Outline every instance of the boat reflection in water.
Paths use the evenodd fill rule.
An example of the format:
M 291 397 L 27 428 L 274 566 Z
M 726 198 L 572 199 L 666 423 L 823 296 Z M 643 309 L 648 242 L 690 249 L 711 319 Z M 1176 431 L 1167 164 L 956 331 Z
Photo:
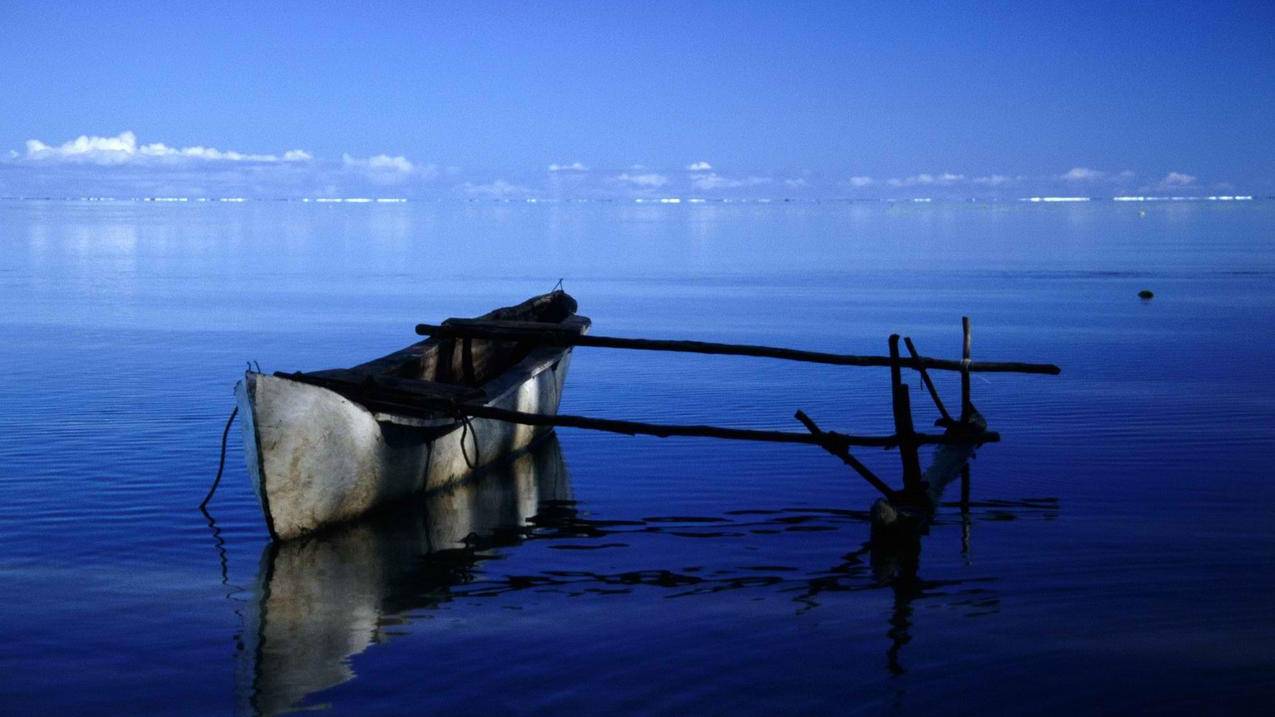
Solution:
M 654 589 L 676 597 L 718 598 L 740 591 L 760 591 L 788 598 L 798 613 L 840 603 L 855 593 L 888 590 L 893 598 L 883 621 L 885 667 L 892 676 L 906 673 L 904 649 L 914 637 L 917 602 L 940 604 L 971 618 L 997 612 L 1000 604 L 994 576 L 958 568 L 964 557 L 932 555 L 930 569 L 922 570 L 922 535 L 912 541 L 864 542 L 870 523 L 868 511 L 805 507 L 734 510 L 722 515 L 671 515 L 618 519 L 593 518 L 577 510 L 557 439 L 551 435 L 531 450 L 461 485 L 311 537 L 266 547 L 247 611 L 236 678 L 238 707 L 242 713 L 267 715 L 304 707 L 307 697 L 355 678 L 349 658 L 393 637 L 395 628 L 408 623 L 412 614 L 450 601 L 549 589 L 616 600 Z M 654 540 L 667 552 L 669 539 L 708 544 L 674 552 L 677 567 L 606 572 L 548 569 L 536 574 L 511 575 L 475 568 L 497 548 L 516 545 L 530 539 L 552 541 L 560 549 L 632 549 L 643 555 L 655 555 Z M 972 524 L 1035 517 L 1052 520 L 1059 508 L 1055 498 L 974 501 L 960 511 L 960 555 L 967 555 Z M 784 564 L 755 565 L 758 540 L 777 551 L 797 543 L 804 547 Z M 939 522 L 950 550 L 955 504 L 945 503 Z M 711 566 L 685 564 L 697 556 L 714 560 Z
M 406 621 L 405 613 L 447 602 L 449 587 L 472 580 L 472 570 L 484 549 L 519 543 L 541 506 L 571 501 L 569 480 L 557 439 L 551 435 L 528 451 L 446 491 L 429 494 L 353 523 L 303 539 L 266 546 L 247 612 L 236 682 L 238 711 L 248 714 L 274 714 L 294 708 L 309 695 L 355 678 L 348 659 L 391 637 L 386 629 Z

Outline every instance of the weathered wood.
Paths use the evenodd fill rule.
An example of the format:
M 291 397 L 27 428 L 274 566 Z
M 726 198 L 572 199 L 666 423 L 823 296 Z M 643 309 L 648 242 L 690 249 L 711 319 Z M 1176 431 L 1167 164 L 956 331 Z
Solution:
M 903 472 L 904 494 L 914 495 L 922 491 L 920 463 L 911 412 L 908 386 L 902 383 L 899 365 L 899 335 L 893 333 L 889 338 L 889 350 L 891 359 L 892 405 L 896 436 L 899 438 L 899 448 Z
M 847 446 L 830 438 L 804 411 L 798 410 L 795 414 L 795 418 L 802 422 L 813 436 L 820 439 L 819 445 L 829 452 L 842 460 L 888 499 L 893 499 L 897 497 L 897 492 L 892 489 L 866 466 L 850 453 Z
M 703 425 L 659 424 L 568 415 L 549 415 L 519 412 L 472 403 L 485 395 L 481 389 L 426 381 L 361 374 L 347 370 L 336 370 L 301 373 L 276 372 L 276 376 L 329 388 L 379 411 L 421 418 L 437 418 L 455 414 L 499 420 L 526 425 L 571 427 L 635 435 L 711 437 L 740 440 L 821 445 L 820 440 L 806 433 L 731 428 Z M 821 432 L 822 440 L 849 446 L 893 448 L 901 441 L 895 436 L 856 436 L 833 432 Z M 911 440 L 919 444 L 944 444 L 966 440 L 943 434 L 913 434 Z M 990 442 L 999 441 L 999 435 L 989 433 Z
M 886 356 L 868 356 L 839 354 L 743 344 L 730 344 L 683 340 L 639 339 L 582 334 L 553 323 L 451 319 L 441 325 L 421 324 L 416 325 L 416 334 L 442 337 L 522 340 L 557 346 L 580 346 L 640 350 L 762 357 L 833 365 L 891 367 L 891 359 Z M 1059 367 L 1049 364 L 986 361 L 970 364 L 968 370 L 974 372 L 1003 372 L 1054 375 L 1061 373 Z M 927 357 L 901 359 L 901 366 L 907 368 L 955 371 L 963 370 L 963 362 Z
M 970 374 L 972 370 L 971 351 L 971 324 L 968 316 L 962 316 L 963 348 L 961 366 L 961 423 L 968 423 L 973 412 L 970 396 Z
M 898 347 L 899 335 L 895 334 L 891 334 L 888 338 L 889 354 L 889 363 L 892 394 L 893 396 L 893 389 L 902 384 L 901 371 L 901 359 L 898 352 Z
M 521 320 L 502 320 L 475 318 L 458 318 L 454 317 L 443 320 L 442 326 L 449 327 L 468 327 L 498 329 L 503 329 L 513 332 L 539 333 L 544 332 L 558 332 L 570 334 L 577 334 L 581 332 L 556 322 Z
M 983 416 L 975 410 L 969 424 L 958 424 L 947 431 L 951 436 L 964 436 L 964 442 L 947 443 L 936 449 L 922 478 L 926 483 L 926 493 L 931 509 L 935 508 L 940 504 L 942 494 L 946 487 L 961 476 L 961 469 L 967 467 L 977 448 L 982 442 L 980 437 L 986 429 L 987 423 Z
M 953 425 L 946 433 L 958 440 L 943 445 L 935 451 L 931 462 L 922 476 L 924 490 L 909 501 L 894 504 L 883 500 L 876 501 L 871 510 L 873 540 L 887 544 L 899 542 L 906 543 L 915 541 L 920 534 L 924 533 L 947 485 L 957 479 L 967 475 L 969 461 L 987 433 L 986 422 L 978 412 L 974 410 L 968 423 Z
M 923 382 L 941 416 L 942 421 L 939 425 L 947 425 L 954 421 L 944 405 L 925 367 L 921 366 L 916 370 L 919 372 Z M 913 342 L 910 337 L 904 337 L 904 342 L 912 359 L 916 360 L 921 358 Z
M 805 433 L 720 427 L 705 425 L 689 425 L 657 424 L 569 415 L 552 416 L 525 413 L 469 404 L 460 404 L 456 407 L 461 414 L 525 424 L 588 429 L 632 435 L 650 435 L 660 437 L 706 437 L 737 440 L 820 445 L 820 439 Z M 897 436 L 856 436 L 833 432 L 825 432 L 826 439 L 852 446 L 891 448 L 899 444 Z M 968 441 L 968 438 L 953 439 L 945 435 L 927 434 L 915 434 L 911 439 L 922 444 L 938 444 Z M 999 441 L 999 434 L 988 433 L 989 442 Z
M 396 395 L 385 393 L 372 397 L 371 407 L 378 411 L 420 418 L 437 418 L 449 416 L 468 416 L 531 426 L 550 426 L 603 431 L 626 435 L 651 435 L 666 439 L 670 436 L 690 436 L 694 438 L 717 438 L 731 440 L 753 440 L 768 443 L 791 443 L 818 445 L 823 441 L 866 448 L 895 448 L 899 443 L 898 435 L 864 436 L 843 434 L 835 431 L 823 431 L 820 437 L 797 432 L 750 429 L 735 429 L 731 427 L 700 425 L 654 424 L 638 421 L 624 421 L 613 418 L 528 413 L 427 395 Z M 966 436 L 955 436 L 944 434 L 913 434 L 912 441 L 920 445 L 958 443 L 971 440 Z M 984 443 L 996 443 L 1002 439 L 999 433 L 989 431 L 978 439 Z M 314 383 L 308 374 L 296 375 L 279 373 L 278 377 Z
M 896 435 L 899 439 L 899 448 L 903 470 L 904 492 L 913 492 L 923 489 L 921 478 L 921 468 L 916 437 L 911 417 L 909 390 L 908 385 L 901 385 L 896 388 L 896 404 L 898 408 L 895 416 L 896 422 Z

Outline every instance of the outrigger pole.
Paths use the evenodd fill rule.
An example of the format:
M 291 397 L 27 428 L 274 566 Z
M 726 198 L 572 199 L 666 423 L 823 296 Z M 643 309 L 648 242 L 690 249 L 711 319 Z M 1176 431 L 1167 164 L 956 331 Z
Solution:
M 966 362 L 917 356 L 904 359 L 900 357 L 838 354 L 754 345 L 675 340 L 625 338 L 581 334 L 552 323 L 466 319 L 449 319 L 443 325 L 418 324 L 415 332 L 420 335 L 448 338 L 523 341 L 562 347 L 580 346 L 640 350 L 762 357 L 813 363 L 848 366 L 893 367 L 971 372 L 1000 372 L 1057 375 L 1062 371 L 1057 365 L 1016 362 Z
M 970 401 L 970 373 L 997 372 L 1056 375 L 1062 370 L 1054 364 L 971 360 L 970 319 L 962 316 L 963 349 L 960 361 L 921 356 L 910 338 L 903 338 L 909 357 L 900 356 L 898 335 L 889 336 L 889 356 L 835 354 L 755 345 L 613 337 L 580 334 L 552 323 L 486 320 L 450 319 L 440 325 L 418 324 L 417 334 L 470 343 L 474 340 L 518 342 L 565 347 L 578 346 L 706 354 L 748 356 L 844 366 L 873 366 L 890 368 L 894 434 L 886 436 L 856 436 L 822 430 L 805 412 L 797 411 L 795 416 L 807 428 L 808 433 L 732 428 L 701 425 L 670 425 L 566 415 L 526 413 L 476 404 L 457 397 L 411 395 L 395 400 L 392 386 L 378 386 L 378 402 L 401 412 L 413 408 L 449 411 L 458 417 L 478 417 L 529 425 L 583 428 L 633 435 L 685 436 L 818 445 L 842 460 L 884 496 L 886 504 L 873 506 L 874 526 L 892 529 L 897 522 L 915 524 L 928 519 L 944 486 L 960 474 L 976 446 L 999 440 Z M 915 432 L 908 386 L 902 382 L 901 371 L 905 368 L 917 370 L 941 417 L 935 424 L 946 429 L 941 435 Z M 903 489 L 895 491 L 850 453 L 850 447 L 899 448 L 902 463 Z M 928 370 L 958 371 L 961 375 L 961 404 L 959 418 L 954 418 L 942 403 Z M 918 447 L 930 444 L 942 446 L 928 472 L 922 473 Z M 969 488 L 963 484 L 963 501 Z

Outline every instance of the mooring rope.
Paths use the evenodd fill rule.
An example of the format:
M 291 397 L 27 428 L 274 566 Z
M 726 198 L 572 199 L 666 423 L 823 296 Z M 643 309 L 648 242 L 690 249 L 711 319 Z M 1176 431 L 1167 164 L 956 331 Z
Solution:
M 478 467 L 476 463 L 470 460 L 465 445 L 465 438 L 472 432 L 474 436 L 475 452 L 475 461 L 481 460 L 477 432 L 471 427 L 472 417 L 468 415 L 461 414 L 458 408 L 457 413 L 457 417 L 462 424 L 462 433 L 460 444 L 462 455 L 469 469 L 473 470 Z
M 224 471 L 226 455 L 228 435 L 232 424 L 237 415 L 238 407 L 236 404 L 229 417 L 224 428 L 221 443 L 221 447 L 219 465 L 215 478 L 207 494 L 203 500 L 199 505 L 199 510 L 206 512 L 206 506 L 212 498 L 219 485 Z
M 453 400 L 451 403 L 449 412 L 454 420 L 462 426 L 462 432 L 460 440 L 460 450 L 469 470 L 477 469 L 476 461 L 481 459 L 477 434 L 471 425 L 472 417 L 463 411 L 460 405 Z M 474 433 L 475 455 L 475 461 L 470 460 L 465 445 L 465 441 L 470 432 Z

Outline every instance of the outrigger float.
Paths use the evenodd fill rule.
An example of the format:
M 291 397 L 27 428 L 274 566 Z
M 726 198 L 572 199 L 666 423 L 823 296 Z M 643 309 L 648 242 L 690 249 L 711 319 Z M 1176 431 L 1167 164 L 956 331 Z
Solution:
M 418 492 L 442 489 L 526 448 L 554 427 L 592 429 L 632 435 L 685 436 L 817 445 L 836 456 L 882 494 L 872 509 L 874 539 L 914 535 L 931 517 L 944 487 L 962 474 L 976 447 L 999 439 L 970 401 L 970 374 L 977 372 L 1007 372 L 1054 375 L 1061 370 L 1052 364 L 973 361 L 970 355 L 970 322 L 963 319 L 964 349 L 960 361 L 920 356 L 911 339 L 902 339 L 909 355 L 900 355 L 898 335 L 889 337 L 889 356 L 846 355 L 761 346 L 589 335 L 590 319 L 577 313 L 577 302 L 564 291 L 556 290 L 472 319 L 449 319 L 438 325 L 419 324 L 415 332 L 428 338 L 389 355 L 346 369 L 270 374 L 249 370 L 236 388 L 249 472 L 260 498 L 269 532 L 278 541 L 295 538 L 357 517 L 381 505 Z M 823 430 L 801 410 L 795 414 L 807 432 L 768 431 L 701 425 L 672 425 L 557 414 L 572 351 L 576 346 L 760 357 L 835 365 L 889 367 L 895 433 L 885 436 L 859 436 Z M 942 433 L 920 433 L 913 426 L 909 389 L 900 376 L 903 369 L 916 370 L 939 412 Z M 898 449 L 902 462 L 902 489 L 894 489 L 850 453 L 856 447 Z M 961 372 L 961 409 L 955 417 L 947 411 L 928 372 L 937 370 Z M 938 444 L 930 469 L 921 471 L 918 448 Z

